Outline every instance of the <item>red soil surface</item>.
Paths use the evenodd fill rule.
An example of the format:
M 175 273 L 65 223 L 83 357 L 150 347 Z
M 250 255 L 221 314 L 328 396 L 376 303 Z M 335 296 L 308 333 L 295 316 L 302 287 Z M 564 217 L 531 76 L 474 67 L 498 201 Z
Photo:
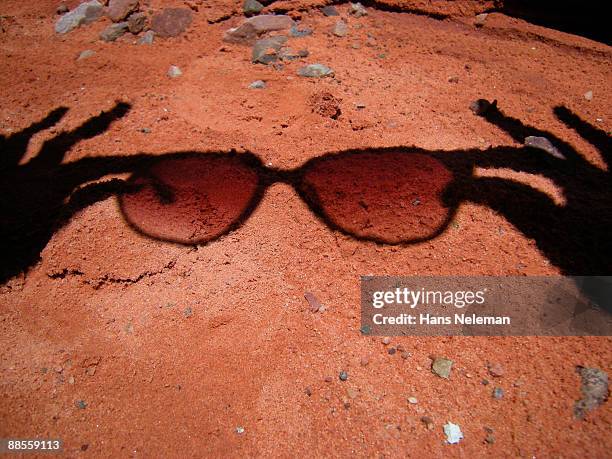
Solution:
M 143 235 L 127 222 L 114 196 L 85 207 L 49 238 L 38 262 L 0 287 L 0 437 L 62 437 L 67 456 L 124 457 L 278 456 L 491 457 L 606 457 L 612 447 L 609 404 L 604 404 L 582 421 L 573 418 L 573 403 L 581 397 L 576 364 L 611 371 L 612 351 L 609 338 L 582 337 L 518 338 L 393 338 L 391 346 L 401 345 L 411 356 L 389 355 L 380 339 L 360 336 L 360 275 L 552 275 L 570 271 L 577 242 L 554 217 L 542 228 L 541 216 L 513 194 L 502 195 L 537 223 L 539 232 L 558 238 L 559 257 L 547 256 L 540 241 L 485 204 L 462 202 L 445 230 L 434 238 L 404 247 L 363 241 L 323 224 L 287 182 L 273 182 L 250 217 L 232 232 L 199 247 L 174 244 Z M 327 153 L 355 149 L 414 146 L 426 150 L 483 150 L 492 146 L 520 146 L 511 136 L 467 108 L 475 98 L 497 99 L 503 113 L 562 138 L 599 171 L 606 167 L 601 153 L 553 114 L 553 107 L 564 105 L 586 122 L 608 133 L 612 130 L 610 48 L 594 41 L 533 25 L 494 12 L 480 29 L 473 27 L 473 17 L 440 20 L 405 13 L 370 10 L 367 18 L 348 18 L 349 34 L 342 39 L 328 33 L 337 18 L 325 18 L 315 9 L 295 13 L 315 34 L 288 40 L 291 49 L 309 49 L 310 56 L 279 69 L 250 63 L 250 48 L 221 42 L 222 33 L 242 20 L 238 15 L 212 25 L 206 20 L 225 6 L 201 7 L 186 35 L 156 42 L 151 46 L 135 46 L 131 36 L 109 44 L 97 40 L 107 18 L 59 37 L 53 33 L 56 2 L 4 0 L 0 6 L 3 30 L 0 34 L 0 133 L 5 136 L 23 130 L 60 105 L 70 110 L 56 125 L 33 136 L 21 164 L 35 157 L 46 140 L 73 129 L 122 100 L 132 107 L 103 133 L 70 146 L 62 160 L 65 165 L 86 158 L 137 157 L 141 152 L 157 156 L 175 152 L 253 152 L 267 169 L 291 170 Z M 559 204 L 571 198 L 562 183 L 498 165 L 495 169 L 475 168 L 475 176 L 511 178 L 548 194 Z M 316 61 L 334 68 L 335 78 L 307 79 L 295 75 L 299 66 Z M 334 119 L 312 103 L 323 92 L 340 101 L 341 114 Z M 433 356 L 446 356 L 455 362 L 449 381 L 430 372 Z M 35 207 L 57 183 L 50 181 L 18 196 Z M 466 439 L 448 446 L 441 428 L 448 420 L 460 425 Z M 311 291 L 327 309 L 313 314 L 303 292 Z M 579 216 L 585 231 L 597 223 L 594 207 Z M 99 176 L 127 179 L 130 171 L 110 168 Z M 503 365 L 503 376 L 492 378 L 486 368 L 491 361 Z M 180 66 L 184 75 L 173 80 L 165 76 L 170 65 Z M 268 82 L 265 90 L 247 89 L 258 78 Z M 505 389 L 502 401 L 491 398 L 493 386 Z M 96 55 L 77 62 L 79 52 L 92 49 Z M 427 430 L 420 418 L 431 416 L 435 429 Z M 486 428 L 493 429 L 495 444 L 485 443 Z M 355 220 L 348 232 L 363 229 L 363 221 Z M 151 2 L 152 9 L 181 2 Z M 438 184 L 422 182 L 424 188 L 436 193 Z M 241 205 L 247 197 L 233 195 L 231 200 Z M 333 193 L 320 174 L 322 191 Z M 337 379 L 342 370 L 349 372 L 347 382 Z M 332 194 L 321 197 L 334 209 Z

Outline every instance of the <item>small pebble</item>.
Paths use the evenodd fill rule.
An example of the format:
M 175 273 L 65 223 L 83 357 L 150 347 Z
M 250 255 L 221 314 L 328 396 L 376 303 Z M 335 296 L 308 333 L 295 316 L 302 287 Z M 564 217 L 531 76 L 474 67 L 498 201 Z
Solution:
M 589 90 L 584 94 L 584 98 L 588 101 L 591 101 L 593 98 L 593 91 Z
M 72 385 L 75 384 L 75 378 L 72 376 L 70 376 L 68 380 L 68 383 Z
M 389 355 L 393 355 L 397 352 L 396 348 L 392 347 L 388 349 L 388 353 Z
M 348 379 L 348 375 L 346 371 L 341 371 L 339 375 L 339 379 L 342 381 L 346 381 Z
M 455 444 L 460 442 L 464 437 L 459 425 L 455 424 L 451 422 L 449 422 L 442 427 L 447 438 L 447 442 L 450 444 Z
M 389 337 L 384 337 L 383 339 L 382 337 L 381 343 L 385 345 L 389 345 L 391 342 L 391 338 Z
M 77 400 L 76 402 L 75 400 L 75 406 L 80 409 L 85 409 L 87 407 L 87 403 L 85 401 L 81 400 Z
M 173 78 L 177 78 L 181 76 L 183 74 L 180 68 L 174 65 L 172 65 L 169 69 L 167 73 L 168 77 Z
M 256 0 L 245 0 L 243 6 L 243 11 L 245 15 L 249 16 L 259 14 L 263 9 L 264 7 L 265 6 Z
M 494 389 L 492 393 L 493 398 L 499 400 L 503 398 L 504 394 L 504 392 L 502 388 L 497 387 L 497 388 Z
M 327 383 L 331 383 L 333 380 L 334 379 L 330 376 L 326 376 L 328 377 L 325 377 L 324 381 Z
M 334 71 L 330 68 L 322 64 L 311 64 L 301 68 L 297 72 L 298 76 L 315 78 L 319 78 L 333 75 Z
M 483 379 L 481 382 L 483 386 L 484 385 L 485 386 L 489 384 L 489 381 L 487 379 Z
M 481 14 L 480 14 L 475 17 L 474 24 L 477 27 L 483 27 L 488 16 L 488 14 L 487 13 L 483 13 Z
M 321 9 L 322 13 L 326 16 L 328 17 L 333 16 L 339 16 L 339 14 L 336 8 L 335 7 L 330 5 L 331 6 L 326 6 Z
M 94 54 L 95 56 L 95 51 L 91 50 L 85 50 L 81 52 L 77 58 L 77 61 L 83 60 L 93 56 Z
M 193 312 L 191 307 L 186 307 L 183 312 L 185 317 L 188 318 L 192 317 L 193 316 Z
M 335 24 L 332 30 L 332 32 L 335 36 L 340 37 L 344 37 L 346 36 L 348 32 L 348 28 L 347 24 L 343 21 L 342 20 L 338 20 Z
M 502 366 L 498 363 L 489 363 L 487 367 L 488 367 L 489 374 L 494 377 L 500 377 L 504 375 L 504 371 Z
M 449 379 L 453 362 L 452 360 L 444 358 L 436 358 L 432 364 L 432 370 L 435 374 L 444 379 Z
M 358 3 L 350 3 L 350 7 L 349 14 L 350 14 L 357 18 L 368 15 L 367 14 L 367 10 L 365 8 L 361 3 L 357 2 Z
M 238 434 L 243 434 L 245 432 L 245 428 L 241 426 L 237 426 L 239 427 L 236 427 L 235 432 Z
M 459 83 L 459 78 L 455 76 L 452 76 L 448 78 L 448 82 L 450 83 L 454 83 L 455 84 Z
M 144 35 L 136 42 L 140 45 L 149 45 L 153 44 L 155 36 L 155 32 L 152 30 L 150 30 L 144 33 Z
M 304 391 L 306 395 L 310 397 L 312 395 L 312 391 L 310 387 L 306 387 Z
M 408 400 L 409 403 L 412 404 L 417 404 L 418 402 L 417 398 L 415 397 L 409 397 Z
M 410 353 L 405 351 L 401 353 L 401 357 L 404 359 L 408 359 L 410 357 Z

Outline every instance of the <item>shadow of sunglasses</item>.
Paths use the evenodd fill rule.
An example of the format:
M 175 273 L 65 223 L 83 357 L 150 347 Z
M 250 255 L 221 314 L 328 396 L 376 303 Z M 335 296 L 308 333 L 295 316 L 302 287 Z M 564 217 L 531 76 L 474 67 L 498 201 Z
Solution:
M 279 182 L 291 185 L 315 215 L 329 227 L 358 239 L 390 244 L 409 244 L 430 239 L 441 233 L 453 218 L 457 205 L 450 192 L 454 178 L 461 172 L 471 175 L 471 168 L 458 167 L 447 153 L 395 148 L 389 149 L 346 151 L 314 158 L 295 170 L 283 170 L 265 167 L 257 157 L 250 153 L 216 153 L 198 154 L 186 153 L 163 157 L 132 175 L 129 180 L 130 191 L 120 196 L 120 208 L 130 225 L 143 234 L 161 240 L 190 245 L 202 244 L 216 239 L 243 224 L 257 207 L 269 186 Z

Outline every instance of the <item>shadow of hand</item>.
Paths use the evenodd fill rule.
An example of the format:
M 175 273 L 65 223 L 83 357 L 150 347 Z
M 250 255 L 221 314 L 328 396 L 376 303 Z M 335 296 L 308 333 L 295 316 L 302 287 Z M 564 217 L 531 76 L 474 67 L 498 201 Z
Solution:
M 81 186 L 86 183 L 113 172 L 119 172 L 131 167 L 138 158 L 88 158 L 63 164 L 66 153 L 79 141 L 97 136 L 107 130 L 113 121 L 126 115 L 131 107 L 125 103 L 117 103 L 112 109 L 90 119 L 72 131 L 62 132 L 45 142 L 36 156 L 24 164 L 20 164 L 26 153 L 31 138 L 37 133 L 51 127 L 61 120 L 69 109 L 63 107 L 52 111 L 41 121 L 9 137 L 0 136 L 0 229 L 0 250 L 2 257 L 0 268 L 0 283 L 26 269 L 38 260 L 40 253 L 56 230 L 67 222 L 75 212 L 91 204 L 121 191 L 125 185 L 123 181 L 118 179 Z

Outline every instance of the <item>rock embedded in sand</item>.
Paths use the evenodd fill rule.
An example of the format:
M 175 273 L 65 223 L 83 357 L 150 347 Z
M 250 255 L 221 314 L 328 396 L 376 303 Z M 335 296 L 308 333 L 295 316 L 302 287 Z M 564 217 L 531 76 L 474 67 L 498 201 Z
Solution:
M 446 441 L 450 444 L 455 444 L 460 442 L 464 437 L 459 425 L 454 424 L 450 421 L 443 426 L 443 430 L 447 438 Z
M 334 16 L 339 16 L 339 14 L 337 10 L 334 6 L 329 5 L 324 7 L 321 10 L 324 16 L 329 16 L 327 17 Z
M 77 58 L 77 61 L 83 60 L 93 56 L 94 54 L 95 56 L 95 51 L 91 50 L 85 50 L 81 52 Z
M 342 381 L 346 381 L 348 378 L 348 373 L 345 371 L 341 371 L 339 375 L 339 379 Z
M 112 42 L 116 40 L 127 32 L 129 27 L 127 22 L 116 23 L 112 24 L 105 29 L 100 33 L 100 39 L 107 42 Z
M 312 29 L 307 29 L 309 28 L 303 29 L 298 29 L 297 25 L 293 25 L 290 30 L 290 34 L 292 37 L 299 38 L 311 35 L 313 33 Z
M 249 85 L 250 90 L 251 89 L 265 89 L 266 87 L 266 83 L 262 80 L 257 80 L 253 82 Z
M 283 36 L 276 36 L 259 40 L 254 44 L 252 52 L 252 62 L 255 63 L 269 64 L 277 60 L 277 52 L 287 40 L 287 37 Z M 273 54 L 268 53 L 269 49 L 273 51 Z
M 474 24 L 477 27 L 483 27 L 485 23 L 488 16 L 488 14 L 486 13 L 481 13 L 483 14 L 479 14 L 475 17 Z
M 253 15 L 258 14 L 262 11 L 264 7 L 261 3 L 256 0 L 245 0 L 243 4 L 243 11 L 245 15 L 249 16 Z
M 587 413 L 601 405 L 609 398 L 609 385 L 607 373 L 597 368 L 579 367 L 576 368 L 578 373 L 581 377 L 581 390 L 583 397 L 575 403 L 574 410 L 575 417 L 579 419 L 584 419 Z
M 346 23 L 342 20 L 338 20 L 335 24 L 332 30 L 332 32 L 335 36 L 340 37 L 344 37 L 347 35 L 348 31 L 348 27 Z
M 290 29 L 296 24 L 289 16 L 283 15 L 258 15 L 250 18 L 246 20 L 238 27 L 227 30 L 224 36 L 224 41 L 235 43 L 252 43 L 258 36 L 268 32 Z
M 147 22 L 147 14 L 140 12 L 129 15 L 128 20 L 127 19 L 129 31 L 133 34 L 138 34 L 144 30 L 146 26 Z
M 93 22 L 99 18 L 102 14 L 103 9 L 103 5 L 96 0 L 90 0 L 92 1 L 84 2 L 72 11 L 65 14 L 59 18 L 55 25 L 55 32 L 61 34 L 67 33 L 76 28 Z
M 588 101 L 592 101 L 593 97 L 593 91 L 589 90 L 584 94 L 584 98 Z
M 167 73 L 168 77 L 173 78 L 177 78 L 181 76 L 183 74 L 181 70 L 178 66 L 172 65 L 169 69 Z
M 524 141 L 524 145 L 529 147 L 536 148 L 542 150 L 546 152 L 552 156 L 559 159 L 565 159 L 565 157 L 546 137 L 536 136 L 527 136 Z
M 191 25 L 193 18 L 193 14 L 190 9 L 182 8 L 168 8 L 159 13 L 154 15 L 151 22 L 151 28 L 157 36 L 164 37 L 176 37 L 183 33 Z
M 449 379 L 453 362 L 452 360 L 444 358 L 436 358 L 432 365 L 432 371 L 440 377 L 445 379 Z
M 361 3 L 357 2 L 358 3 L 350 3 L 350 7 L 349 14 L 350 14 L 357 18 L 368 15 L 367 14 L 367 10 L 365 8 Z
M 330 68 L 322 64 L 311 64 L 306 66 L 299 69 L 297 73 L 299 76 L 306 77 L 319 78 L 329 76 L 334 74 L 334 71 Z
M 139 0 L 110 0 L 109 5 L 107 11 L 107 16 L 114 22 L 121 22 L 125 20 L 130 14 L 138 9 L 139 5 Z
M 490 374 L 495 377 L 500 377 L 504 375 L 504 371 L 502 365 L 498 363 L 490 363 L 486 366 Z
M 137 43 L 140 45 L 149 45 L 153 44 L 155 35 L 155 31 L 150 30 L 146 32 L 145 32 L 143 36 L 139 39 Z

